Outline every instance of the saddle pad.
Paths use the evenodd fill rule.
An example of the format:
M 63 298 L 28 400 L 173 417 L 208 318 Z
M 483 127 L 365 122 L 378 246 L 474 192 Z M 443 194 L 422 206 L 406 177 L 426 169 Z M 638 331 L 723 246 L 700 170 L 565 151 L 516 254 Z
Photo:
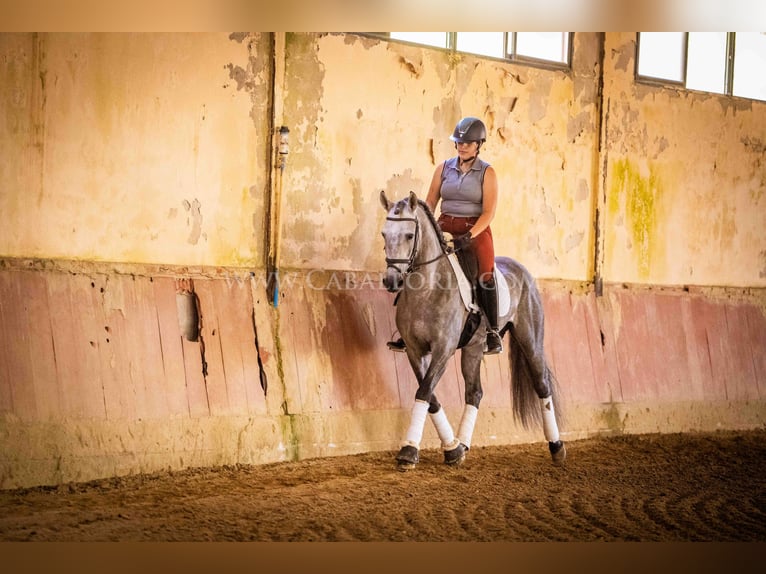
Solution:
M 466 310 L 471 311 L 478 311 L 478 306 L 473 301 L 472 285 L 465 275 L 462 269 L 455 253 L 451 253 L 447 257 L 452 267 L 457 280 L 460 294 Z
M 494 270 L 495 283 L 497 287 L 498 307 L 498 313 L 501 317 L 507 315 L 510 309 L 510 294 L 507 282 L 504 277 L 495 265 Z
M 480 308 L 473 301 L 473 293 L 471 283 L 465 274 L 459 262 L 456 253 L 448 254 L 448 259 L 452 267 L 458 282 L 459 289 L 465 308 L 469 311 L 476 311 Z M 498 305 L 498 310 L 499 316 L 504 316 L 510 311 L 510 292 L 506 281 L 496 265 L 494 269 L 495 283 L 497 287 Z

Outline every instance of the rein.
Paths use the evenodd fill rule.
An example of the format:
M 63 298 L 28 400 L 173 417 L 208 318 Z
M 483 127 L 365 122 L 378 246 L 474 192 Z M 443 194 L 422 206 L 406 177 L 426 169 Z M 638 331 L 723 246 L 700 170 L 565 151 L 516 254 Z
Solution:
M 392 267 L 396 264 L 406 263 L 408 265 L 404 275 L 437 261 L 442 258 L 447 256 L 453 251 L 442 249 L 442 253 L 431 259 L 418 263 L 414 261 L 417 256 L 419 246 L 420 230 L 420 223 L 417 217 L 404 217 L 398 218 L 390 217 L 385 218 L 389 221 L 406 222 L 415 222 L 415 231 L 412 249 L 408 258 L 386 258 L 387 267 Z

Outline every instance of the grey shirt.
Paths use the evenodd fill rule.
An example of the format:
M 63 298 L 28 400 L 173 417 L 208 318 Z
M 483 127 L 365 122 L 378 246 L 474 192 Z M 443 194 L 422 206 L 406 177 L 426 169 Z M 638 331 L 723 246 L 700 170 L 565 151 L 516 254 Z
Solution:
M 484 174 L 489 164 L 477 157 L 468 172 L 464 174 L 460 172 L 458 165 L 458 157 L 454 157 L 445 161 L 442 173 L 442 181 L 440 190 L 441 200 L 441 213 L 452 216 L 461 217 L 477 217 L 481 215 L 482 211 L 483 192 L 482 187 Z

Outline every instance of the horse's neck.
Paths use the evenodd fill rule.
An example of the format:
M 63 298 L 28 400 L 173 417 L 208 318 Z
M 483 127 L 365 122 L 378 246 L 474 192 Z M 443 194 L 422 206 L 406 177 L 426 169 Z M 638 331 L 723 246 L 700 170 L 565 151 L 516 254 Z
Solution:
M 427 214 L 421 210 L 418 214 L 421 237 L 420 239 L 421 245 L 416 259 L 415 264 L 422 264 L 433 259 L 438 257 L 443 253 L 443 249 L 437 231 Z
M 451 265 L 447 259 L 438 233 L 428 215 L 422 212 L 418 213 L 421 238 L 421 246 L 414 262 L 415 267 L 423 276 L 430 277 L 443 278 L 452 273 Z M 438 284 L 444 284 L 443 280 Z

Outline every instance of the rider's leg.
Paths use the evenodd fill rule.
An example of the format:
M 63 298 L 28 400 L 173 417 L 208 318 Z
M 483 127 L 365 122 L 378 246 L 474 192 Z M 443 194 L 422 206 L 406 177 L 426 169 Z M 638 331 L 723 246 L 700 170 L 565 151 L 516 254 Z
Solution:
M 502 340 L 498 331 L 498 310 L 497 291 L 494 276 L 490 275 L 491 279 L 488 280 L 480 279 L 478 283 L 478 289 L 480 304 L 487 318 L 488 324 L 485 354 L 496 354 L 503 351 Z
M 489 226 L 472 241 L 478 259 L 479 271 L 478 288 L 479 302 L 487 318 L 488 323 L 486 349 L 485 354 L 496 354 L 502 351 L 502 341 L 498 331 L 498 309 L 497 290 L 494 278 L 494 248 L 491 230 Z

